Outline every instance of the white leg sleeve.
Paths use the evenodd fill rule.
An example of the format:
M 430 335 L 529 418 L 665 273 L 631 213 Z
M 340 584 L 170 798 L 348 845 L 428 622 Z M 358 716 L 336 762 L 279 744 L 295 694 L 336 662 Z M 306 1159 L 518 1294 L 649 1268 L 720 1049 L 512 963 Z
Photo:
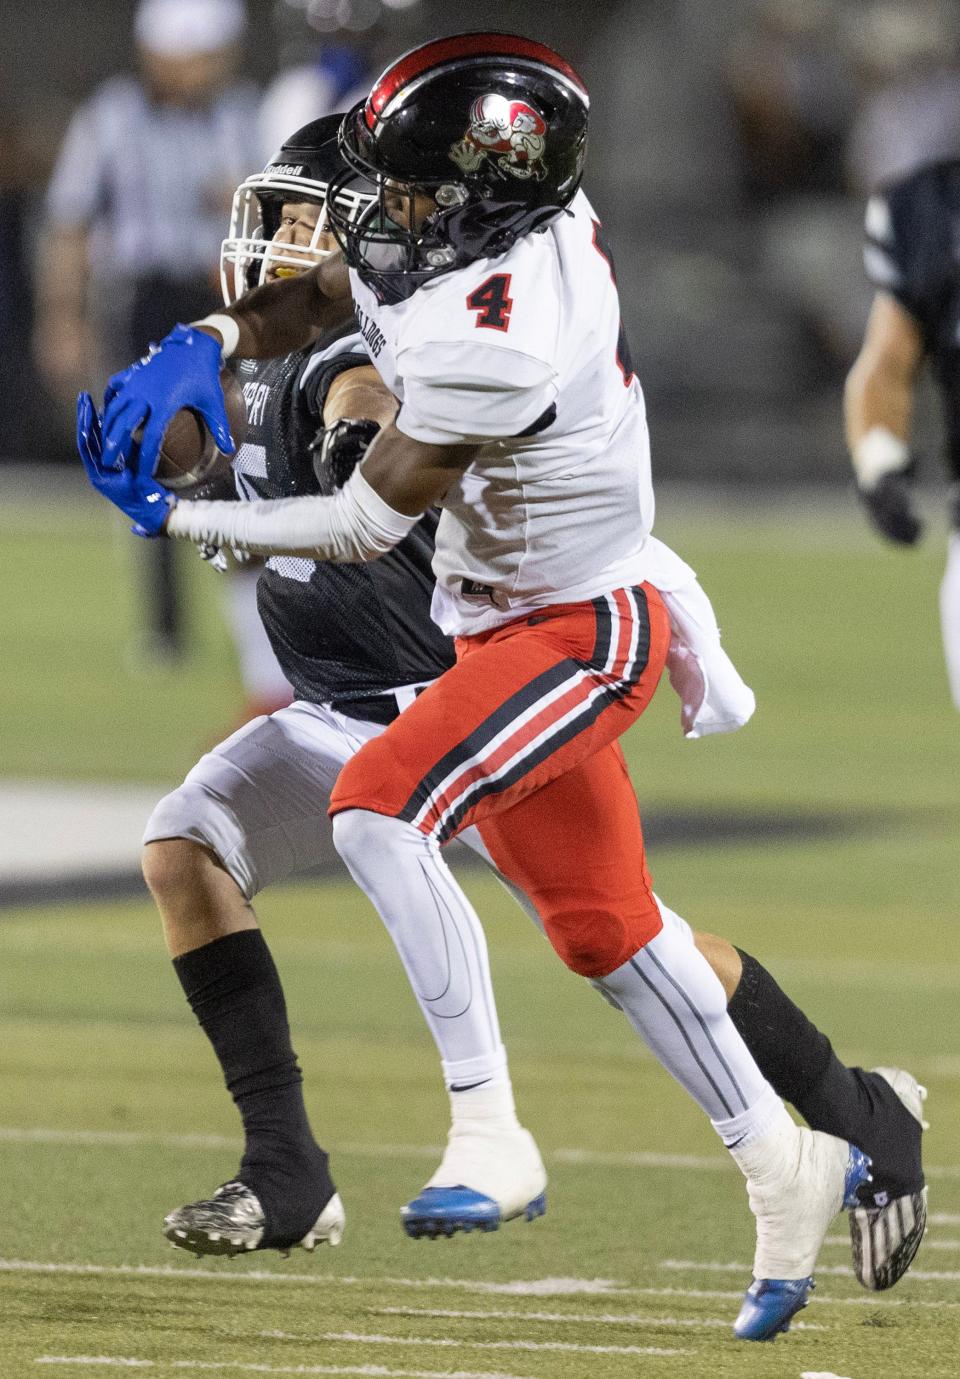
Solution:
M 658 1059 L 706 1112 L 727 1145 L 765 1132 L 781 1106 L 730 1019 L 722 985 L 695 944 L 688 924 L 658 900 L 664 923 L 662 931 L 630 960 L 598 983 L 616 1002 Z
M 258 612 L 256 591 L 260 570 L 256 567 L 231 571 L 226 580 L 226 609 L 228 621 L 237 656 L 244 690 L 250 699 L 279 703 L 292 701 L 293 693 L 278 664 Z
M 941 585 L 939 598 L 942 635 L 949 685 L 954 705 L 960 711 L 960 532 L 952 531 L 949 536 L 946 568 Z
M 422 1011 L 441 1054 L 446 1084 L 453 1090 L 504 1077 L 506 1064 L 490 977 L 485 936 L 475 912 L 448 869 L 436 844 L 411 824 L 364 810 L 350 809 L 336 815 L 333 825 L 334 843 L 355 880 L 377 908 L 397 948 Z

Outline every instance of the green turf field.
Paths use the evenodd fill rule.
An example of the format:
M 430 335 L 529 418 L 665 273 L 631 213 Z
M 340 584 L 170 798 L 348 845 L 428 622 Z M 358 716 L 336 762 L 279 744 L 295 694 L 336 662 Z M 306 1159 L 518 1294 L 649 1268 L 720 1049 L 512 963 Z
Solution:
M 472 877 L 469 887 L 488 926 L 501 1015 L 521 1112 L 542 1146 L 551 1176 L 548 1216 L 486 1237 L 412 1243 L 401 1234 L 396 1211 L 432 1171 L 445 1130 L 445 1100 L 432 1049 L 391 949 L 367 903 L 347 885 L 283 889 L 258 906 L 285 980 L 314 1123 L 330 1148 L 349 1226 L 339 1250 L 214 1264 L 170 1251 L 158 1229 L 164 1210 L 211 1188 L 235 1170 L 235 1118 L 208 1050 L 184 1008 L 147 904 L 108 904 L 0 913 L 0 1379 L 144 1369 L 147 1373 L 569 1376 L 922 1379 L 960 1374 L 960 1039 L 957 1032 L 956 852 L 959 721 L 947 701 L 937 641 L 935 598 L 942 541 L 906 556 L 882 552 L 841 509 L 739 512 L 688 499 L 662 502 L 660 532 L 696 564 L 727 628 L 727 643 L 761 699 L 757 721 L 729 740 L 683 744 L 667 687 L 627 745 L 646 814 L 659 810 L 825 812 L 850 826 L 820 840 L 665 848 L 651 857 L 659 892 L 698 926 L 717 930 L 762 957 L 850 1060 L 904 1063 L 930 1086 L 928 1151 L 933 1226 L 913 1273 L 893 1294 L 869 1298 L 849 1277 L 845 1220 L 837 1220 L 823 1253 L 817 1296 L 798 1327 L 769 1347 L 742 1346 L 728 1332 L 749 1274 L 752 1228 L 742 1185 L 700 1114 L 642 1050 L 621 1020 L 562 966 L 492 882 Z M 203 644 L 180 672 L 132 669 L 125 649 L 134 611 L 126 545 L 109 537 L 116 524 L 93 508 L 48 530 L 41 513 L 14 513 L 0 551 L 2 586 L 27 593 L 0 606 L 0 637 L 16 650 L 0 667 L 3 774 L 173 780 L 233 708 L 233 668 L 205 595 L 214 577 L 199 569 L 192 593 Z

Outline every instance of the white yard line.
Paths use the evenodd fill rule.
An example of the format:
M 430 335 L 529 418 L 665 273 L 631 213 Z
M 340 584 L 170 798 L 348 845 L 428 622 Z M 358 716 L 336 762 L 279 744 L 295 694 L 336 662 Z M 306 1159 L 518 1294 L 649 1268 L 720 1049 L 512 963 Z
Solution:
M 22 1127 L 0 1126 L 0 1143 L 74 1144 L 80 1146 L 122 1148 L 158 1147 L 189 1150 L 236 1150 L 242 1145 L 239 1138 L 210 1134 L 172 1134 L 161 1132 L 86 1130 L 65 1130 L 49 1127 Z M 559 1148 L 544 1155 L 548 1161 L 558 1164 L 594 1167 L 625 1167 L 670 1169 L 712 1172 L 732 1170 L 732 1161 L 724 1155 L 675 1154 L 639 1151 L 605 1151 L 569 1148 Z M 433 1159 L 442 1153 L 442 1145 L 347 1143 L 332 1146 L 335 1153 L 370 1158 Z M 925 1167 L 926 1177 L 933 1179 L 960 1179 L 960 1164 Z M 950 1216 L 949 1224 L 960 1223 L 960 1216 Z
M 672 1357 L 692 1353 L 688 1351 L 660 1347 L 627 1345 L 623 1346 L 523 1339 L 488 1341 L 479 1341 L 468 1339 L 399 1336 L 348 1332 L 332 1332 L 309 1334 L 270 1332 L 264 1336 L 299 1341 L 308 1345 L 319 1341 L 374 1346 L 410 1346 L 446 1349 L 471 1349 L 495 1351 L 558 1352 L 574 1354 L 649 1355 Z
M 626 1286 L 604 1279 L 549 1278 L 503 1282 L 439 1278 L 365 1277 L 319 1273 L 287 1273 L 279 1271 L 188 1267 L 137 1265 L 103 1265 L 90 1263 L 46 1262 L 0 1258 L 0 1273 L 20 1273 L 45 1275 L 108 1276 L 131 1278 L 188 1279 L 235 1286 L 238 1282 L 276 1284 L 294 1284 L 328 1288 L 333 1285 L 372 1287 L 397 1287 L 415 1289 L 451 1289 L 489 1295 L 549 1297 L 570 1296 L 618 1296 L 630 1292 Z
M 189 1150 L 238 1150 L 243 1146 L 240 1138 L 209 1134 L 172 1134 L 161 1132 L 66 1130 L 49 1127 L 0 1127 L 0 1143 L 29 1143 L 72 1144 L 80 1146 L 122 1148 L 158 1147 Z M 560 1148 L 548 1156 L 553 1162 L 598 1167 L 641 1167 L 708 1171 L 727 1170 L 732 1164 L 726 1157 L 637 1152 L 618 1153 Z M 444 1152 L 441 1145 L 362 1143 L 346 1143 L 335 1145 L 335 1153 L 363 1157 L 404 1159 L 435 1159 Z
M 174 1134 L 116 1131 L 78 1130 L 65 1130 L 43 1127 L 0 1127 L 0 1143 L 53 1144 L 117 1148 L 137 1148 L 153 1146 L 175 1149 L 202 1150 L 240 1149 L 241 1141 L 233 1137 L 203 1134 Z
M 829 1297 L 818 1291 L 809 1301 L 817 1309 L 825 1305 L 836 1306 L 869 1307 L 900 1307 L 905 1306 L 937 1310 L 960 1307 L 960 1302 L 922 1300 L 911 1298 L 891 1298 L 887 1295 L 880 1297 L 865 1294 L 848 1297 Z M 742 1302 L 743 1290 L 700 1289 L 663 1287 L 635 1287 L 622 1290 L 625 1294 L 637 1296 L 669 1298 L 678 1303 L 706 1299 Z
M 60 1356 L 45 1355 L 35 1357 L 35 1363 L 52 1366 L 97 1367 L 136 1369 L 155 1369 L 194 1370 L 212 1372 L 229 1371 L 274 1375 L 333 1376 L 361 1376 L 370 1379 L 525 1379 L 525 1377 L 490 1371 L 435 1371 L 387 1368 L 379 1365 L 347 1366 L 307 1365 L 286 1366 L 230 1361 L 203 1361 L 187 1359 L 155 1360 L 116 1356 Z
M 640 1167 L 688 1169 L 699 1171 L 727 1170 L 733 1167 L 732 1160 L 721 1154 L 715 1156 L 647 1153 L 643 1152 L 611 1152 L 560 1148 L 544 1156 L 555 1163 L 580 1164 L 592 1167 Z M 960 1164 L 924 1166 L 924 1173 L 928 1179 L 960 1179 Z M 353 1152 L 360 1153 L 365 1152 L 363 1148 L 355 1146 Z
M 676 1154 L 639 1151 L 603 1151 L 569 1148 L 560 1148 L 545 1156 L 556 1163 L 594 1167 L 623 1167 L 685 1169 L 700 1171 L 726 1171 L 734 1166 L 731 1159 L 723 1154 L 711 1155 Z
M 633 1286 L 614 1280 L 559 1277 L 501 1282 L 472 1279 L 334 1275 L 327 1273 L 299 1273 L 241 1268 L 120 1265 L 21 1260 L 0 1258 L 0 1273 L 173 1280 L 182 1279 L 234 1287 L 238 1283 L 275 1285 L 280 1284 L 328 1288 L 332 1286 L 379 1288 L 390 1287 L 424 1291 L 438 1290 L 459 1291 L 481 1296 L 548 1297 L 598 1296 L 603 1297 L 668 1297 L 678 1303 L 691 1299 L 742 1300 L 743 1290 L 730 1290 Z M 866 1307 L 923 1307 L 936 1310 L 960 1307 L 960 1302 L 878 1297 L 867 1295 L 844 1298 L 824 1296 L 821 1291 L 810 1300 L 817 1308 L 827 1305 Z M 660 1267 L 676 1271 L 741 1272 L 747 1280 L 751 1275 L 750 1265 L 670 1260 L 662 1262 Z M 818 1269 L 817 1274 L 849 1275 L 848 1267 Z M 934 1280 L 960 1278 L 960 1273 L 932 1274 Z M 911 1269 L 909 1277 L 923 1279 L 923 1272 Z
M 662 1269 L 680 1272 L 707 1273 L 737 1273 L 751 1277 L 751 1264 L 733 1262 L 678 1260 L 669 1259 L 659 1262 Z M 908 1276 L 915 1281 L 933 1282 L 960 1281 L 960 1270 L 946 1271 L 923 1270 L 911 1268 Z M 818 1266 L 816 1270 L 817 1276 L 850 1276 L 850 1266 L 841 1266 Z
M 704 1328 L 721 1328 L 729 1330 L 732 1324 L 731 1318 L 682 1318 L 636 1314 L 535 1312 L 515 1310 L 472 1310 L 385 1307 L 369 1309 L 375 1315 L 480 1320 L 512 1320 L 524 1323 L 536 1322 L 642 1326 L 651 1327 Z M 792 1328 L 820 1331 L 828 1329 L 818 1324 L 792 1322 Z
M 9 779 L 0 779 L 0 882 L 27 883 L 138 872 L 143 830 L 163 790 L 163 786 Z

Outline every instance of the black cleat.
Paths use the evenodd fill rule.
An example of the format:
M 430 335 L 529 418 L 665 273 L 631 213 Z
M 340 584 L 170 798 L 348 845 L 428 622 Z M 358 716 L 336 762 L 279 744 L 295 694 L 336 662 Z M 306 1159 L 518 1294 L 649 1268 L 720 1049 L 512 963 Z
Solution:
M 927 1195 L 921 1164 L 921 1135 L 926 1126 L 922 1106 L 928 1092 L 910 1074 L 900 1069 L 880 1068 L 859 1075 L 875 1095 L 878 1107 L 887 1113 L 892 1132 L 890 1152 L 885 1153 L 882 1146 L 873 1147 L 873 1181 L 860 1189 L 859 1202 L 848 1211 L 854 1271 L 860 1284 L 874 1292 L 892 1288 L 908 1270 L 921 1244 L 926 1225 Z
M 339 1244 L 344 1230 L 345 1214 L 341 1200 L 336 1192 L 329 1198 L 315 1223 L 303 1237 L 288 1246 L 261 1246 L 265 1231 L 266 1219 L 259 1198 L 240 1181 L 231 1181 L 220 1186 L 211 1197 L 183 1206 L 169 1213 L 164 1220 L 164 1233 L 173 1246 L 193 1252 L 197 1255 L 233 1256 L 262 1248 L 276 1248 L 287 1255 L 290 1248 L 300 1247 L 312 1252 L 318 1243 Z

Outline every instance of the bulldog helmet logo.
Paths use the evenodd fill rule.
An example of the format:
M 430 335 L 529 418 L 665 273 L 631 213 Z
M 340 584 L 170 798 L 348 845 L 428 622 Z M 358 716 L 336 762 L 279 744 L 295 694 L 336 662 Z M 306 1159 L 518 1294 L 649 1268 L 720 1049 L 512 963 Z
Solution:
M 543 159 L 546 143 L 546 122 L 534 108 L 524 101 L 511 99 L 499 94 L 490 94 L 477 99 L 471 107 L 469 125 L 463 139 L 451 147 L 450 158 L 466 173 L 476 172 L 489 158 L 501 174 L 523 179 L 542 180 L 546 171 Z

